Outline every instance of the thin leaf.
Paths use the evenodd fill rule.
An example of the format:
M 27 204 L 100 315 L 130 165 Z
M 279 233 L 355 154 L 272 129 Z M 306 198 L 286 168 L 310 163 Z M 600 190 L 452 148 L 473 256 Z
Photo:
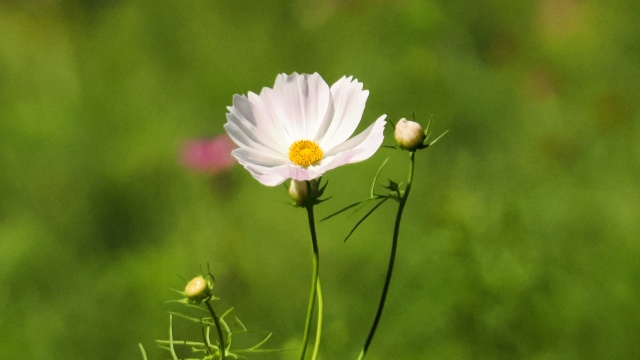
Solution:
M 170 351 L 174 360 L 178 360 L 177 353 L 176 355 L 175 350 L 173 346 L 173 341 L 172 322 L 172 315 L 170 315 L 170 326 L 169 333 L 170 347 Z
M 272 335 L 272 333 L 269 333 L 262 341 L 252 347 L 248 349 L 245 350 L 247 351 L 251 351 L 256 350 L 267 342 Z
M 212 325 L 213 323 L 204 319 L 196 317 L 194 317 L 180 313 L 176 312 L 167 312 L 171 315 L 174 315 L 181 318 L 200 324 L 203 323 L 208 325 Z
M 278 352 L 285 351 L 285 349 L 257 349 L 251 350 L 246 349 L 242 349 L 240 350 L 236 350 L 233 352 L 238 353 L 265 353 Z M 286 349 L 288 351 L 294 351 L 298 349 L 296 349 Z
M 142 354 L 143 360 L 147 360 L 147 358 L 146 353 L 142 344 L 140 342 L 139 345 L 138 343 L 139 347 L 139 348 Z
M 367 202 L 374 199 L 369 198 L 368 199 L 362 200 L 354 203 L 326 217 L 320 220 L 321 222 L 329 219 L 350 209 L 354 207 Z
M 425 146 L 428 146 L 426 147 L 430 146 L 434 144 L 441 138 L 448 133 L 449 130 L 446 131 L 440 135 L 435 139 Z
M 233 311 L 234 308 L 232 307 L 227 310 L 218 318 L 222 319 L 226 318 L 224 317 L 226 316 L 232 311 Z
M 241 329 L 240 331 L 236 331 L 236 333 L 244 333 L 248 332 L 248 330 L 246 326 L 242 323 L 238 317 L 234 317 L 237 325 L 240 325 Z
M 386 158 L 381 165 L 377 171 L 371 186 L 370 193 L 370 198 L 359 201 L 349 205 L 331 214 L 320 220 L 321 222 L 327 220 L 348 210 L 360 205 L 365 204 L 369 201 L 378 199 L 386 197 L 386 196 L 374 194 L 374 189 L 378 179 L 382 170 L 386 165 L 389 159 L 390 158 Z
M 161 346 L 165 344 L 169 345 L 172 343 L 176 345 L 197 347 L 204 347 L 207 345 L 203 343 L 197 341 L 193 341 L 181 340 L 183 341 L 177 340 L 172 341 L 166 340 L 156 340 L 156 342 L 161 348 L 165 348 L 168 349 L 167 347 L 163 346 Z
M 209 331 L 210 327 L 208 325 L 206 328 L 203 326 L 202 325 L 201 329 L 203 340 L 206 345 L 205 348 L 207 353 L 208 353 L 213 356 L 214 354 L 212 350 L 210 349 L 214 346 L 210 343 L 209 335 Z
M 378 178 L 382 170 L 386 164 L 388 162 L 389 158 L 386 158 L 379 168 L 373 180 L 370 192 L 370 197 L 373 198 L 374 198 L 374 188 Z
M 186 297 L 186 295 L 184 291 L 179 290 L 171 288 L 170 288 L 167 290 L 172 291 L 183 296 L 184 297 Z
M 348 239 L 355 231 L 359 226 L 361 224 L 379 207 L 386 201 L 390 198 L 386 197 L 385 197 L 369 211 L 364 215 L 362 219 L 358 221 L 351 231 L 347 236 L 344 241 L 345 243 Z

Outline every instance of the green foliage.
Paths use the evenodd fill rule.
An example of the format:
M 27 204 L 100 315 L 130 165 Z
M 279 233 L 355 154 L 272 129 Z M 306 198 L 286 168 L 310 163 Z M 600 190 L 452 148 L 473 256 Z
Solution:
M 169 340 L 157 340 L 156 343 L 163 349 L 169 351 L 174 360 L 182 359 L 186 356 L 196 356 L 197 359 L 210 360 L 220 359 L 220 345 L 211 340 L 215 338 L 215 324 L 211 317 L 196 317 L 180 312 L 170 312 L 169 321 Z M 227 342 L 225 348 L 228 349 L 226 355 L 226 359 L 233 359 L 246 358 L 248 355 L 275 352 L 279 350 L 265 349 L 261 348 L 269 339 L 272 334 L 269 334 L 256 344 L 246 349 L 231 349 L 234 335 L 246 333 L 248 330 L 244 324 L 235 316 L 233 329 L 227 323 L 225 318 L 233 309 L 228 309 L 219 319 Z M 202 341 L 181 340 L 174 338 L 173 325 L 173 320 L 174 316 L 193 323 L 202 328 Z
M 179 167 L 178 154 L 183 139 L 220 134 L 233 95 L 270 86 L 278 72 L 319 72 L 330 84 L 343 75 L 355 75 L 370 92 L 362 127 L 384 112 L 394 121 L 415 112 L 418 119 L 430 119 L 435 133 L 448 129 L 448 135 L 416 159 L 416 174 L 406 211 L 388 303 L 368 359 L 639 359 L 640 236 L 640 164 L 638 95 L 640 91 L 640 11 L 637 0 L 593 1 L 549 0 L 457 2 L 445 1 L 237 1 L 64 0 L 58 1 L 5 1 L 0 4 L 0 280 L 0 327 L 4 329 L 0 352 L 1 359 L 139 359 L 138 342 L 143 344 L 148 360 L 166 357 L 153 341 L 167 336 L 162 300 L 176 275 L 208 261 L 217 277 L 216 287 L 232 302 L 250 329 L 274 331 L 269 343 L 278 348 L 297 348 L 304 320 L 309 273 L 309 242 L 305 216 L 288 205 L 285 191 L 263 187 L 239 168 L 211 177 L 191 173 Z M 318 226 L 326 316 L 321 356 L 328 359 L 356 358 L 371 321 L 384 276 L 392 228 L 393 208 L 384 205 L 345 243 L 341 240 L 358 219 L 338 217 Z M 319 219 L 367 196 L 370 182 L 383 158 L 391 157 L 380 178 L 403 179 L 405 154 L 383 149 L 371 160 L 327 173 L 326 201 L 316 207 Z M 294 358 L 295 351 L 255 355 L 259 358 Z M 182 334 L 189 323 L 173 325 Z M 385 145 L 394 145 L 389 128 Z

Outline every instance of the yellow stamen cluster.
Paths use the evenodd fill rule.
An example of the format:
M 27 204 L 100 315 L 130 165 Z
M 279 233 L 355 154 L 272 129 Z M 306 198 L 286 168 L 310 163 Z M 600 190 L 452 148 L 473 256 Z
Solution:
M 289 159 L 295 164 L 306 167 L 314 164 L 322 160 L 324 155 L 322 150 L 316 142 L 309 140 L 298 140 L 291 145 L 289 149 Z

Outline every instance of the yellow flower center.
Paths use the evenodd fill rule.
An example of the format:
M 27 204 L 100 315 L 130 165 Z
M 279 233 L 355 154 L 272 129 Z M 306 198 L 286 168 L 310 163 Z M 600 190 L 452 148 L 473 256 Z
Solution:
M 289 159 L 294 163 L 298 165 L 306 167 L 314 164 L 318 162 L 322 159 L 324 155 L 322 150 L 316 142 L 309 140 L 300 140 L 295 142 L 290 146 L 289 151 Z

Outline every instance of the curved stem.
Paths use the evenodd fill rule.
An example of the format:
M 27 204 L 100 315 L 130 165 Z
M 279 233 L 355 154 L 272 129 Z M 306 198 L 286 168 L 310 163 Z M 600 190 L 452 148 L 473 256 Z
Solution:
M 309 224 L 311 235 L 314 256 L 313 259 L 313 265 L 312 280 L 309 300 L 305 324 L 302 347 L 299 360 L 304 360 L 310 332 L 312 317 L 315 303 L 315 299 L 318 293 L 319 283 L 319 253 L 315 225 L 315 221 L 313 209 L 313 201 L 308 201 L 306 207 L 308 215 Z M 321 326 L 322 319 L 319 319 L 318 326 Z M 307 187 L 310 188 L 310 184 L 307 180 Z M 317 337 L 315 342 L 319 343 L 319 338 Z
M 318 277 L 317 287 L 318 309 L 318 319 L 316 331 L 316 335 L 314 349 L 312 356 L 312 360 L 316 360 L 318 355 L 321 339 L 322 330 L 323 316 L 323 300 L 321 288 L 320 280 Z
M 401 221 L 405 205 L 409 195 L 413 179 L 415 163 L 415 153 L 413 150 L 410 154 L 410 164 L 408 180 L 404 192 L 400 198 L 395 223 L 391 249 L 388 267 L 384 285 L 375 317 L 372 325 L 362 350 L 358 358 L 360 360 L 364 359 L 365 356 L 374 336 L 383 311 L 392 276 L 395 260 Z
M 221 353 L 221 360 L 225 360 L 226 347 L 224 339 L 220 322 L 213 309 L 209 301 L 205 301 L 205 305 L 206 304 L 208 309 L 211 314 L 217 329 Z

